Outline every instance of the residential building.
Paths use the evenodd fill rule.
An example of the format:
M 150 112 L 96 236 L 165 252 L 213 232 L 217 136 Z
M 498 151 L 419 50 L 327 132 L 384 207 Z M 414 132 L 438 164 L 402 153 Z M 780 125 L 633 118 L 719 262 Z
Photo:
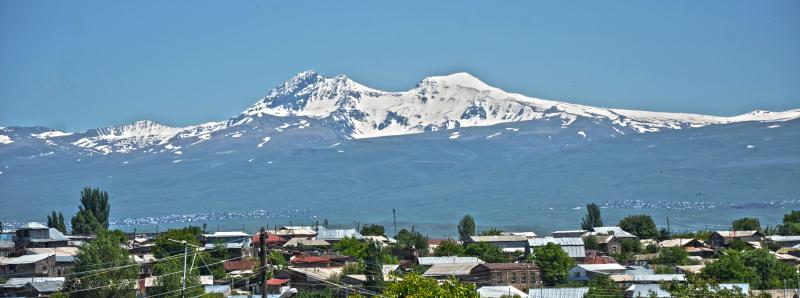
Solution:
M 294 237 L 287 241 L 283 246 L 284 248 L 301 247 L 310 247 L 323 248 L 331 246 L 331 244 L 325 240 L 307 239 L 302 238 L 298 237 Z
M 799 245 L 800 245 L 800 235 L 784 236 L 774 235 L 772 236 L 767 236 L 766 239 L 771 242 L 777 244 L 782 247 L 793 247 Z
M 590 232 L 586 230 L 564 230 L 562 231 L 555 231 L 552 233 L 552 237 L 559 238 L 566 238 L 564 237 L 570 238 L 581 237 Z
M 56 229 L 45 226 L 37 222 L 28 222 L 19 227 L 16 231 L 17 249 L 24 249 L 26 248 L 65 247 L 69 245 L 69 239 L 62 233 Z
M 8 279 L 5 283 L 0 284 L 0 296 L 31 297 L 47 297 L 63 288 L 65 280 L 65 277 L 27 277 L 21 278 L 17 277 L 13 277 Z
M 7 240 L 0 240 L 0 257 L 7 257 L 13 255 L 15 252 L 15 244 L 13 241 Z
M 528 245 L 528 238 L 524 236 L 516 235 L 496 235 L 494 236 L 472 236 L 469 238 L 469 242 L 482 242 L 489 243 L 499 248 L 505 252 L 526 252 Z
M 765 237 L 763 233 L 759 231 L 737 231 L 716 231 L 710 235 L 708 242 L 714 249 L 720 249 L 730 244 L 733 239 L 737 239 L 744 242 L 759 242 L 764 241 Z
M 448 256 L 443 257 L 421 257 L 417 258 L 417 264 L 425 266 L 430 266 L 438 264 L 476 264 L 485 263 L 485 262 L 476 257 L 470 257 Z
M 636 239 L 637 237 L 629 232 L 625 231 L 621 228 L 616 226 L 611 226 L 609 227 L 594 227 L 592 232 L 588 233 L 591 235 L 613 235 L 621 239 Z
M 287 243 L 287 239 L 284 238 L 272 233 L 267 233 L 266 241 L 265 245 L 269 248 L 276 248 L 281 247 Z M 251 237 L 251 241 L 254 246 L 260 246 L 260 233 L 257 233 Z
M 589 280 L 594 276 L 600 274 L 606 275 L 619 274 L 624 274 L 626 267 L 619 264 L 579 264 L 569 270 L 569 280 L 574 281 L 585 281 Z
M 436 264 L 432 266 L 422 274 L 424 275 L 422 276 L 434 278 L 438 280 L 445 280 L 451 277 L 457 278 L 461 280 L 469 280 L 472 274 L 472 269 L 480 264 L 474 263 L 454 263 L 452 264 Z
M 0 259 L 0 276 L 29 277 L 56 276 L 57 273 L 55 269 L 56 265 L 56 254 L 37 254 L 35 255 L 24 255 L 19 257 L 5 258 Z
M 471 276 L 470 280 L 474 282 L 479 286 L 494 286 L 509 285 L 522 290 L 526 290 L 533 287 L 539 287 L 542 285 L 541 280 L 541 271 L 539 267 L 531 263 L 484 263 L 473 267 L 470 272 Z
M 359 233 L 356 229 L 328 229 L 320 227 L 314 239 L 318 240 L 322 240 L 326 241 L 330 243 L 334 243 L 340 241 L 345 238 L 354 238 L 357 240 L 365 240 L 364 236 Z
M 531 250 L 544 246 L 550 243 L 558 244 L 561 248 L 564 251 L 572 258 L 578 261 L 582 261 L 586 256 L 585 247 L 582 238 L 578 237 L 562 237 L 558 238 L 552 237 L 542 237 L 538 238 L 527 239 L 527 243 Z

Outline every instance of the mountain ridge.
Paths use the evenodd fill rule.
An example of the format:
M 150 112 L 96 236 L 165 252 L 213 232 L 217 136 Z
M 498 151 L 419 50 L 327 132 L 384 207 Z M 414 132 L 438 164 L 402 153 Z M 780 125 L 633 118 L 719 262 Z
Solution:
M 790 120 L 800 118 L 800 109 L 777 112 L 757 110 L 737 116 L 724 117 L 684 113 L 671 113 L 603 108 L 536 98 L 509 92 L 491 86 L 466 72 L 424 78 L 411 89 L 404 91 L 384 91 L 368 87 L 341 75 L 327 78 L 310 69 L 298 74 L 271 90 L 262 98 L 238 114 L 226 120 L 182 127 L 173 127 L 142 119 L 128 124 L 91 129 L 81 132 L 67 132 L 43 127 L 0 127 L 0 146 L 6 146 L 25 138 L 43 140 L 47 145 L 66 147 L 73 146 L 101 154 L 125 153 L 156 146 L 170 146 L 171 142 L 186 141 L 193 145 L 206 141 L 226 131 L 235 131 L 223 135 L 236 138 L 248 132 L 244 127 L 250 127 L 259 134 L 259 139 L 271 138 L 286 129 L 319 126 L 329 129 L 343 139 L 359 139 L 414 134 L 467 127 L 485 126 L 526 121 L 557 121 L 564 129 L 580 118 L 613 129 L 616 134 L 657 132 L 661 130 L 691 128 L 710 125 L 754 121 L 770 122 Z

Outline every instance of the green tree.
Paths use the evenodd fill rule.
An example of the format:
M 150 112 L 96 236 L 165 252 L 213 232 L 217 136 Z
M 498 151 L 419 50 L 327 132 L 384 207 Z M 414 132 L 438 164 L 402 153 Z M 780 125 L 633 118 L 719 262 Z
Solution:
M 491 263 L 503 263 L 508 261 L 508 257 L 504 254 L 500 248 L 496 246 L 486 242 L 476 242 L 474 243 L 469 243 L 466 247 L 465 251 L 465 255 L 477 257 L 484 261 Z
M 475 235 L 476 231 L 475 222 L 473 217 L 467 214 L 459 221 L 458 228 L 459 235 L 461 241 L 468 241 L 471 236 Z
M 784 215 L 783 220 L 783 224 L 777 226 L 778 230 L 780 235 L 796 235 L 800 234 L 800 211 L 794 210 L 789 213 Z
M 622 252 L 625 253 L 632 254 L 636 254 L 641 253 L 642 249 L 640 241 L 637 239 L 623 239 L 621 240 Z
M 104 298 L 109 297 L 135 297 L 134 285 L 137 281 L 139 268 L 130 258 L 126 249 L 122 248 L 115 237 L 101 230 L 96 239 L 81 246 L 75 258 L 75 263 L 67 274 L 63 292 L 72 297 Z
M 47 216 L 47 226 L 51 228 L 54 228 L 63 233 L 66 233 L 66 226 L 64 220 L 64 218 L 61 212 L 52 211 L 52 214 Z
M 417 274 L 411 273 L 405 275 L 401 281 L 390 283 L 383 293 L 384 297 L 400 298 L 404 297 L 423 298 L 479 298 L 475 285 L 462 283 L 454 278 L 449 279 L 440 285 L 435 279 L 423 277 Z
M 617 283 L 611 280 L 609 276 L 601 274 L 593 276 L 589 283 L 589 291 L 582 297 L 587 298 L 594 298 L 617 297 L 623 297 L 623 292 L 617 284 Z
M 156 278 L 154 286 L 148 290 L 148 295 L 159 295 L 159 297 L 173 297 L 175 298 L 182 297 L 181 293 L 183 277 L 183 257 L 173 257 L 166 260 L 159 261 L 154 267 L 154 274 Z M 200 283 L 198 266 L 196 265 L 198 261 L 196 253 L 188 255 L 187 266 L 193 266 L 187 269 L 186 282 L 186 297 L 191 297 L 199 295 L 203 293 L 203 288 L 199 287 Z
M 758 289 L 781 288 L 784 280 L 797 280 L 798 277 L 796 271 L 789 265 L 778 260 L 765 249 L 756 249 L 743 251 L 729 250 L 725 250 L 722 256 L 716 261 L 707 265 L 702 269 L 701 273 L 703 277 L 713 279 L 718 282 L 731 283 L 736 283 L 740 282 L 749 283 L 753 288 Z
M 587 205 L 587 213 L 583 219 L 581 225 L 581 229 L 589 231 L 593 231 L 595 227 L 599 227 L 603 226 L 603 223 L 599 207 L 593 202 Z
M 405 229 L 401 229 L 396 237 L 397 243 L 397 247 L 403 249 L 407 249 L 414 248 L 421 252 L 426 252 L 428 248 L 428 238 L 416 231 L 414 227 L 410 231 Z
M 73 233 L 82 235 L 95 234 L 108 229 L 109 225 L 109 217 L 110 207 L 108 199 L 108 193 L 97 188 L 94 189 L 87 187 L 81 191 L 81 205 L 78 212 L 71 220 Z
M 685 265 L 689 264 L 688 254 L 683 247 L 678 246 L 678 247 L 661 248 L 658 253 L 659 253 L 657 260 L 656 258 L 657 263 L 661 264 L 680 265 Z
M 483 230 L 481 233 L 482 236 L 497 236 L 502 234 L 504 232 L 500 229 L 494 228 L 488 228 L 490 229 Z
M 650 216 L 643 214 L 638 215 L 631 215 L 624 218 L 619 222 L 619 227 L 626 231 L 631 233 L 642 239 L 652 239 L 658 236 L 658 231 L 654 222 Z
M 381 244 L 376 241 L 369 241 L 366 248 L 364 263 L 365 263 L 364 270 L 366 277 L 365 287 L 370 290 L 375 292 L 379 292 L 385 287 L 382 268 L 384 255 L 383 253 Z
M 367 245 L 363 242 L 358 240 L 354 237 L 345 237 L 340 241 L 334 244 L 332 247 L 333 250 L 342 254 L 360 259 L 364 259 L 366 255 L 366 251 Z
M 756 230 L 760 231 L 761 229 L 760 222 L 758 218 L 750 217 L 746 217 L 737 219 L 732 222 L 732 229 L 734 230 L 741 231 Z
M 162 258 L 177 253 L 183 253 L 184 249 L 184 245 L 178 242 L 185 241 L 192 247 L 201 245 L 199 241 L 202 231 L 200 227 L 192 226 L 176 229 L 170 229 L 157 235 L 154 241 L 154 246 L 151 250 L 157 258 Z
M 440 245 L 435 248 L 434 255 L 437 256 L 462 256 L 465 254 L 465 250 L 463 246 L 454 241 L 448 241 L 443 241 Z
M 661 284 L 662 289 L 670 293 L 672 297 L 681 298 L 708 297 L 706 298 L 743 298 L 748 297 L 746 293 L 742 293 L 741 288 L 735 287 L 730 289 L 726 288 L 721 288 L 718 283 L 712 279 L 704 277 L 699 274 L 686 274 L 686 282 L 676 281 L 669 281 Z
M 384 226 L 380 225 L 365 225 L 361 227 L 360 233 L 365 236 L 383 236 L 385 235 L 385 231 Z
M 583 237 L 584 245 L 585 249 L 592 250 L 598 250 L 599 248 L 599 244 L 594 236 L 590 235 L 589 236 Z
M 533 249 L 533 253 L 530 257 L 535 265 L 536 265 L 542 270 L 542 281 L 549 285 L 557 285 L 567 282 L 568 274 L 569 270 L 575 266 L 575 262 L 565 251 L 561 249 L 560 245 L 552 243 L 548 243 L 547 245 L 539 247 Z
M 740 239 L 732 239 L 729 243 L 727 247 L 727 249 L 732 250 L 740 250 L 738 251 L 745 250 L 750 250 L 754 248 L 746 242 Z

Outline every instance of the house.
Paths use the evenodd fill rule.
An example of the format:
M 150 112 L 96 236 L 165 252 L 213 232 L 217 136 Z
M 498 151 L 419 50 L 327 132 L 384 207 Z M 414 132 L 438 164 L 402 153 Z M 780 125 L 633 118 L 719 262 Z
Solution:
M 705 243 L 696 239 L 682 238 L 675 239 L 671 239 L 662 241 L 657 244 L 658 247 L 663 248 L 682 247 L 686 250 L 688 254 L 694 256 L 709 257 L 714 254 L 715 251 L 713 249 L 706 247 Z
M 238 260 L 236 261 L 224 261 L 223 266 L 225 271 L 230 273 L 237 272 L 232 274 L 239 274 L 247 272 L 252 272 L 252 270 L 255 266 L 256 262 L 255 260 Z
M 332 265 L 332 261 L 330 257 L 316 256 L 299 255 L 291 258 L 290 263 L 294 266 L 299 268 L 310 267 L 329 267 Z
M 383 265 L 382 270 L 383 277 L 385 281 L 398 281 L 403 279 L 394 274 L 400 266 L 395 264 L 391 265 Z M 366 283 L 367 279 L 366 275 L 362 274 L 350 274 L 343 277 L 343 283 L 350 285 L 357 286 L 362 286 Z
M 786 236 L 782 236 L 774 235 L 772 236 L 766 236 L 767 240 L 778 245 L 782 247 L 793 247 L 799 245 L 800 245 L 800 235 Z
M 56 229 L 45 226 L 37 222 L 29 222 L 19 227 L 16 231 L 17 247 L 20 248 L 42 248 L 46 247 L 50 248 L 55 247 L 65 247 L 69 245 L 69 239 L 62 233 Z
M 140 277 L 148 277 L 154 275 L 154 265 L 157 260 L 154 254 L 148 254 L 143 254 L 139 255 L 135 254 L 131 255 L 131 259 L 139 265 L 140 271 L 139 273 Z
M 13 255 L 15 252 L 15 244 L 13 241 L 7 240 L 0 240 L 0 257 L 7 257 Z
M 298 237 L 294 237 L 287 241 L 283 246 L 284 248 L 303 247 L 308 247 L 323 248 L 328 247 L 332 244 L 324 240 L 306 239 Z
M 496 235 L 494 236 L 472 236 L 469 238 L 469 242 L 482 242 L 489 243 L 499 248 L 504 252 L 526 252 L 528 245 L 528 238 L 524 236 L 516 235 Z
M 542 285 L 541 278 L 541 271 L 539 267 L 531 263 L 484 263 L 473 267 L 470 273 L 472 278 L 469 279 L 479 286 L 496 286 L 509 285 L 519 289 L 526 290 L 535 287 L 539 287 Z
M 287 240 L 298 237 L 307 239 L 312 238 L 318 234 L 315 229 L 311 227 L 307 226 L 284 226 L 272 232 L 274 234 Z
M 267 280 L 267 294 L 281 294 L 288 291 L 291 286 L 290 279 L 285 279 L 271 278 Z
M 778 253 L 770 251 L 770 255 L 771 253 L 776 259 L 789 265 L 795 267 L 799 264 L 800 264 L 800 258 L 797 257 L 789 254 L 786 254 Z
M 428 254 L 432 255 L 433 254 L 434 254 L 436 249 L 444 242 L 447 241 L 453 241 L 455 240 L 435 239 L 429 239 L 427 240 L 428 248 Z
M 706 265 L 678 265 L 680 266 L 676 266 L 676 269 L 677 273 L 682 274 L 690 274 L 688 273 L 697 274 L 701 272 L 701 271 L 705 266 Z
M 476 257 L 467 257 L 449 256 L 444 257 L 419 257 L 417 260 L 417 264 L 425 266 L 430 266 L 438 264 L 476 264 L 485 263 L 485 262 Z
M 0 276 L 30 277 L 43 276 L 55 276 L 57 273 L 55 269 L 56 265 L 56 254 L 37 254 L 35 255 L 24 255 L 19 257 L 5 258 L 0 259 Z
M 552 237 L 559 238 L 566 238 L 564 237 L 570 238 L 581 237 L 587 234 L 590 231 L 584 230 L 565 230 L 561 231 L 556 231 L 552 232 Z
M 636 236 L 626 231 L 619 227 L 612 226 L 610 227 L 594 227 L 592 232 L 589 233 L 589 235 L 613 235 L 621 239 L 636 239 Z
M 735 239 L 745 242 L 760 242 L 765 239 L 764 234 L 759 231 L 737 231 L 716 231 L 710 235 L 708 242 L 713 248 L 718 250 L 729 245 L 732 240 Z
M 589 291 L 589 287 L 578 287 L 576 288 L 537 288 L 528 290 L 528 298 L 582 298 Z
M 658 259 L 661 256 L 657 253 L 651 253 L 647 254 L 638 254 L 634 255 L 632 259 L 629 263 L 630 264 L 640 266 L 647 266 L 654 260 Z
M 64 277 L 31 277 L 21 278 L 15 277 L 9 279 L 4 283 L 0 285 L 0 296 L 12 296 L 37 297 L 48 296 L 62 289 L 64 285 L 65 279 Z
M 397 242 L 395 239 L 384 236 L 364 236 L 364 239 L 368 241 L 374 241 L 380 244 L 384 247 Z
M 613 274 L 609 276 L 609 278 L 623 287 L 628 287 L 635 284 L 658 284 L 663 282 L 672 281 L 685 281 L 685 275 L 681 274 Z
M 559 238 L 551 237 L 542 237 L 540 238 L 536 238 L 528 239 L 527 243 L 531 250 L 547 245 L 548 243 L 552 243 L 560 245 L 561 249 L 565 252 L 572 258 L 578 260 L 583 260 L 586 256 L 585 247 L 582 238 L 578 237 L 563 237 Z
M 594 237 L 597 243 L 598 243 L 599 249 L 609 254 L 613 254 L 618 253 L 622 251 L 622 242 L 617 236 L 613 235 L 590 235 L 586 237 Z
M 661 288 L 660 284 L 635 284 L 628 287 L 624 292 L 624 297 L 627 298 L 649 297 L 662 298 L 667 297 L 671 297 L 670 293 L 662 289 Z
M 586 264 L 603 264 L 618 263 L 617 260 L 612 257 L 604 255 L 599 254 L 597 251 L 589 251 L 586 256 L 581 263 Z
M 356 229 L 329 229 L 320 227 L 314 239 L 318 240 L 322 240 L 326 241 L 330 243 L 334 243 L 340 241 L 345 238 L 354 238 L 357 240 L 365 240 L 364 236 L 359 233 Z
M 298 289 L 321 289 L 330 286 L 327 281 L 332 278 L 335 278 L 341 275 L 342 271 L 342 267 L 313 268 L 314 267 L 302 267 L 289 266 L 285 270 L 278 273 L 274 278 L 285 279 L 289 279 L 291 284 Z
M 248 257 L 252 256 L 252 249 L 251 251 L 252 244 L 250 235 L 244 232 L 236 231 L 230 232 L 216 232 L 212 234 L 203 234 L 204 249 L 208 250 L 210 249 L 214 249 L 218 246 L 224 246 L 228 251 L 232 257 Z
M 275 234 L 267 233 L 266 238 L 266 243 L 265 243 L 268 248 L 276 248 L 281 247 L 287 243 L 287 240 Z M 251 237 L 251 241 L 254 246 L 260 246 L 260 233 L 257 233 Z
M 619 264 L 578 264 L 569 270 L 569 280 L 574 281 L 585 281 L 589 280 L 594 276 L 600 274 L 606 275 L 619 274 L 624 274 L 626 267 Z
M 517 297 L 525 297 L 528 295 L 524 292 L 512 286 L 484 286 L 477 289 L 478 295 L 482 298 L 494 298 Z
M 422 274 L 424 275 L 422 276 L 434 278 L 438 280 L 445 280 L 451 277 L 457 278 L 461 280 L 466 280 L 470 278 L 472 274 L 472 269 L 480 264 L 474 263 L 455 263 L 451 264 L 436 264 L 432 266 Z

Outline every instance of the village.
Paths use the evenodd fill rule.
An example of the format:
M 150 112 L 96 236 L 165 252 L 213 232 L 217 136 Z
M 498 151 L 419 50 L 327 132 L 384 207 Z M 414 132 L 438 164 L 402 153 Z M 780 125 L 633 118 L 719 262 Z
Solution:
M 266 226 L 256 233 L 241 231 L 208 231 L 206 227 L 192 226 L 155 233 L 126 233 L 106 227 L 109 206 L 107 192 L 86 188 L 82 194 L 80 211 L 72 219 L 69 234 L 62 213 L 52 212 L 46 223 L 28 222 L 0 232 L 0 297 L 396 297 L 743 297 L 798 297 L 800 252 L 800 211 L 792 211 L 784 216 L 783 224 L 773 227 L 761 227 L 757 218 L 735 219 L 728 231 L 672 231 L 658 228 L 648 215 L 631 215 L 612 225 L 604 224 L 600 208 L 591 203 L 583 219 L 576 219 L 576 229 L 541 235 L 534 231 L 507 231 L 491 228 L 477 231 L 475 218 L 467 214 L 453 227 L 458 229 L 458 237 L 443 239 L 428 238 L 412 227 L 389 232 L 384 226 L 367 224 L 354 227 L 334 226 L 325 221 L 308 226 Z

